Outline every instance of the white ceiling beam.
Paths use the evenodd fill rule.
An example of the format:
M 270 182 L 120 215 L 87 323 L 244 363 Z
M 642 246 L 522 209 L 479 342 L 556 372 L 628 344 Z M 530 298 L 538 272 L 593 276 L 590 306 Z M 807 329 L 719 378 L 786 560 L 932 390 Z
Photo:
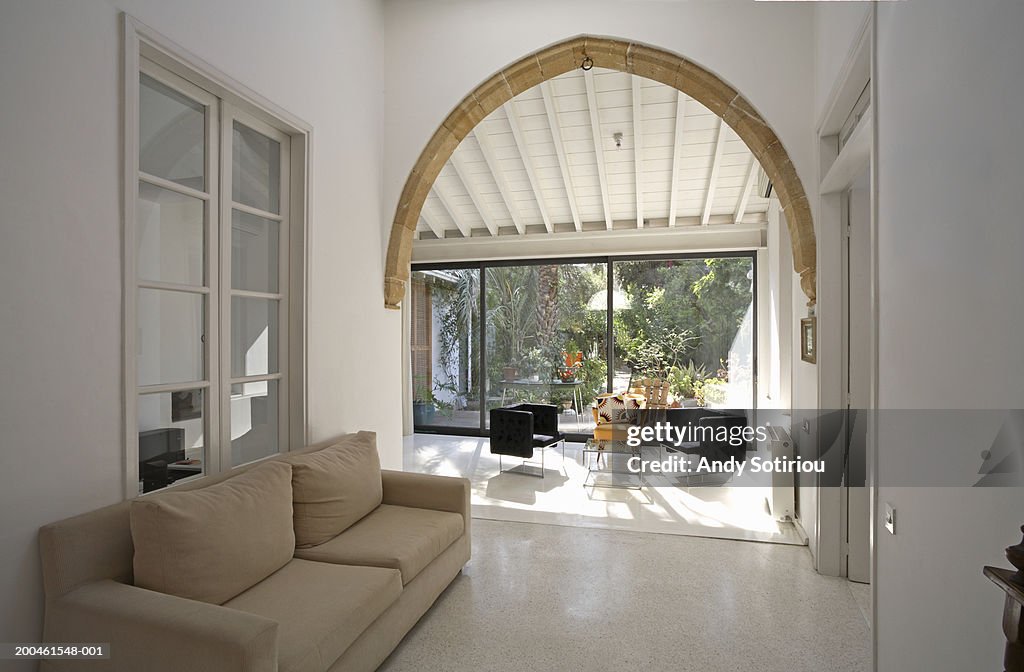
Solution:
M 510 100 L 503 105 L 518 150 L 530 183 L 547 232 L 552 233 L 554 229 L 547 210 L 540 184 L 528 152 L 518 113 L 515 109 L 515 100 Z
M 735 210 L 734 219 L 734 223 L 738 224 L 742 223 L 742 220 L 745 215 L 751 192 L 757 176 L 758 168 L 758 164 L 755 157 L 752 154 L 747 178 Z
M 552 95 L 549 81 L 544 81 L 540 85 L 544 105 L 555 148 L 560 170 L 562 176 L 569 205 L 576 231 L 582 231 L 582 222 L 579 213 L 564 144 L 562 138 L 557 106 Z
M 435 181 L 433 191 L 438 198 L 445 209 L 456 225 L 456 226 L 465 239 L 471 237 L 471 231 L 469 226 L 463 222 L 456 215 L 455 209 L 442 189 L 439 184 Z
M 584 70 L 585 85 L 597 164 L 600 184 L 605 223 L 608 230 L 612 230 L 613 226 L 608 196 L 609 192 L 600 127 L 599 112 L 594 83 L 592 70 Z
M 525 234 L 525 225 L 512 192 L 508 184 L 505 174 L 502 170 L 486 132 L 480 132 L 482 124 L 474 129 L 473 134 L 480 148 L 482 154 L 494 179 L 515 227 L 520 235 Z
M 455 151 L 450 158 L 450 162 L 456 174 L 464 186 L 486 227 L 492 236 L 498 236 L 498 227 L 491 216 L 490 212 L 479 191 L 475 182 L 470 179 L 463 160 L 458 151 Z
M 421 218 L 437 238 L 442 239 L 444 238 L 444 230 L 427 211 L 426 206 L 426 202 L 421 209 Z
M 724 118 L 719 120 L 718 131 L 715 149 L 703 213 L 701 220 L 702 226 L 707 226 L 711 213 L 712 206 L 717 186 L 717 182 L 720 169 L 720 164 L 725 142 L 725 125 Z
M 530 160 L 529 155 L 526 151 L 526 140 L 522 134 L 522 124 L 519 120 L 519 114 L 515 109 L 515 100 L 510 100 L 502 106 L 505 110 L 505 116 L 509 118 L 509 125 L 512 129 L 512 136 L 515 140 L 516 147 L 519 151 L 519 156 L 522 160 L 522 165 L 526 170 L 526 176 L 529 180 L 529 184 L 534 190 L 534 197 L 537 201 L 537 206 L 541 213 L 541 217 L 544 221 L 544 227 L 548 229 L 549 234 L 554 233 L 555 228 L 548 213 L 548 207 L 544 203 L 544 194 L 541 190 L 541 181 L 537 176 L 537 172 L 534 168 L 534 163 Z
M 526 259 L 545 257 L 579 255 L 581 248 L 594 255 L 661 254 L 672 252 L 685 252 L 714 253 L 719 251 L 754 250 L 762 248 L 766 230 L 766 226 L 734 226 L 724 220 L 720 225 L 709 227 L 692 226 L 673 229 L 652 227 L 640 231 L 634 228 L 577 232 L 571 231 L 539 236 L 480 236 L 468 239 L 423 240 L 413 247 L 412 256 L 413 262 L 454 262 L 484 259 Z
M 636 194 L 636 228 L 644 228 L 644 208 L 642 172 L 643 160 L 643 143 L 642 108 L 640 78 L 631 74 L 634 142 L 635 182 Z
M 670 192 L 670 201 L 668 223 L 669 227 L 675 227 L 677 222 L 677 201 L 679 177 L 684 132 L 686 95 L 680 90 L 677 94 L 677 104 L 675 120 L 673 153 Z

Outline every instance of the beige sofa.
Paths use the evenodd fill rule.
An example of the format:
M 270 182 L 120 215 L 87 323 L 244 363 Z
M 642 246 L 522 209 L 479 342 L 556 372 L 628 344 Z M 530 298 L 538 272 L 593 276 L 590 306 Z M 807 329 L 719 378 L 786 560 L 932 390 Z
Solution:
M 348 445 L 373 440 L 373 462 L 377 462 L 374 434 L 361 432 L 216 476 L 209 477 L 48 525 L 39 531 L 46 604 L 44 635 L 47 642 L 110 642 L 111 659 L 92 661 L 45 661 L 42 670 L 304 672 L 376 669 L 470 559 L 470 493 L 468 480 L 379 470 L 379 484 L 364 472 L 374 466 Z M 337 497 L 316 488 L 317 479 L 338 477 L 339 463 L 352 487 L 335 488 Z M 345 530 L 332 537 L 324 532 L 334 520 L 321 508 L 328 499 L 335 510 L 343 510 Z M 377 503 L 367 515 L 352 516 L 353 501 L 369 496 Z M 283 498 L 284 488 L 296 498 L 292 506 Z M 294 528 L 284 528 L 294 513 Z

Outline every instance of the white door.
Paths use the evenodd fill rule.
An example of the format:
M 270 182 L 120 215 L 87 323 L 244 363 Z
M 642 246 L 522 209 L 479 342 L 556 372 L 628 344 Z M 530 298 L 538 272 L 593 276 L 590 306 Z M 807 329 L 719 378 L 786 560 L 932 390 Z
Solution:
M 848 327 L 846 341 L 847 389 L 846 458 L 845 480 L 847 484 L 847 576 L 852 581 L 866 583 L 870 582 L 870 507 L 867 480 L 866 442 L 868 417 L 866 409 L 869 401 L 870 285 L 870 196 L 866 172 L 846 194 L 844 212 L 848 231 L 846 250 L 846 322 Z

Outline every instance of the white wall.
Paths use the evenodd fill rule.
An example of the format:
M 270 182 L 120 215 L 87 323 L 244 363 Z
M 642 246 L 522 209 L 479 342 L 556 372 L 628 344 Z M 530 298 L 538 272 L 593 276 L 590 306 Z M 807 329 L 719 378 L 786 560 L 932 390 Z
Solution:
M 857 38 L 869 15 L 872 3 L 863 1 L 849 1 L 839 2 L 821 1 L 814 3 L 814 58 L 813 62 L 814 78 L 814 122 L 819 122 L 837 79 Z
M 1013 1 L 913 0 L 878 4 L 877 75 L 879 194 L 880 351 L 879 396 L 885 408 L 1024 408 L 1024 354 L 1019 336 L 1024 328 L 1024 228 L 1021 223 L 1024 201 L 1020 170 L 1024 147 L 1024 84 L 1020 68 L 1024 60 L 1024 4 Z M 1019 524 L 1024 523 L 1024 489 L 895 488 L 884 485 L 887 468 L 914 449 L 931 456 L 980 451 L 983 445 L 928 445 L 882 425 L 879 438 L 880 502 L 891 501 L 897 508 L 897 536 L 881 532 L 878 538 L 878 670 L 882 672 L 1002 669 L 1002 593 L 980 575 L 984 564 L 1007 565 L 1001 549 L 1020 540 Z
M 0 182 L 0 281 L 5 289 L 0 298 L 0 441 L 0 631 L 6 641 L 34 641 L 40 637 L 42 601 L 35 533 L 42 524 L 121 500 L 123 479 L 121 372 L 120 131 L 119 121 L 120 9 L 127 12 L 314 126 L 310 236 L 309 413 L 312 440 L 361 427 L 379 431 L 384 466 L 400 467 L 400 314 L 383 310 L 381 225 L 380 195 L 379 54 L 380 8 L 373 0 L 240 1 L 80 0 L 73 2 L 3 0 L 0 4 L 0 141 L 3 170 Z
M 707 67 L 742 92 L 778 133 L 807 186 L 812 175 L 811 112 L 811 8 L 804 3 L 767 3 L 750 0 L 697 0 L 675 3 L 653 1 L 565 0 L 554 2 L 539 0 L 453 0 L 445 2 L 424 2 L 417 0 L 384 0 L 385 35 L 384 182 L 383 215 L 393 217 L 399 194 L 417 157 L 441 122 L 462 98 L 497 71 L 540 48 L 584 33 L 640 41 L 678 53 Z
M 759 365 L 761 369 L 758 387 L 758 408 L 791 409 L 791 380 L 792 286 L 794 277 L 790 245 L 777 198 L 772 198 L 768 213 L 767 248 L 759 257 L 759 300 L 764 304 L 759 317 Z
M 801 344 L 800 319 L 807 316 L 807 298 L 800 287 L 799 276 L 792 273 L 790 286 L 791 326 L 789 333 L 790 338 L 791 392 L 791 433 L 797 454 L 804 459 L 818 459 L 818 427 L 816 410 L 818 406 L 817 366 L 801 359 Z M 817 564 L 819 552 L 816 542 L 819 521 L 818 510 L 819 502 L 818 479 L 816 474 L 799 474 L 797 495 L 800 521 L 809 538 L 809 549 Z M 803 429 L 806 420 L 808 429 Z

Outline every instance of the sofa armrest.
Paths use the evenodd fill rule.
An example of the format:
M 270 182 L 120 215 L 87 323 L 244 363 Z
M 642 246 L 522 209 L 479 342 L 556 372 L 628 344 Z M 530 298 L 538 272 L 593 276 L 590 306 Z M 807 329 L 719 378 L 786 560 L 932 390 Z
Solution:
M 471 505 L 471 485 L 469 479 L 389 470 L 382 470 L 383 504 L 428 509 L 458 513 L 464 517 L 465 531 L 469 532 Z
M 185 670 L 200 672 L 275 672 L 277 668 L 277 622 L 267 618 L 217 605 L 177 597 L 108 580 L 86 584 L 52 601 L 47 605 L 44 637 L 49 642 L 89 642 L 110 644 L 110 659 L 102 661 L 102 669 L 111 672 L 146 670 L 150 672 L 178 672 Z M 42 670 L 72 669 L 83 661 L 48 660 Z

